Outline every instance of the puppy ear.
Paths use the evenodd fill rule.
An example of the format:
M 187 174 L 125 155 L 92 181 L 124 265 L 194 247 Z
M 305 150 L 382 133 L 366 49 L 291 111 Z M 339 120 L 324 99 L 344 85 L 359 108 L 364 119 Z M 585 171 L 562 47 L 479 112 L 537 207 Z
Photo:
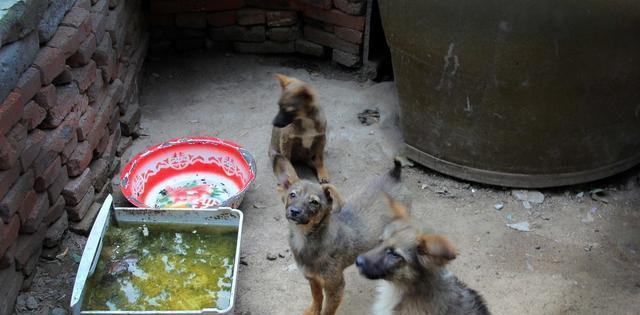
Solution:
M 312 102 L 315 96 L 315 94 L 312 88 L 306 85 L 302 85 L 295 93 L 296 95 L 306 103 L 308 103 Z
M 282 74 L 276 73 L 275 76 L 276 78 L 279 82 L 283 90 L 284 89 L 285 89 L 287 85 L 288 85 L 293 81 L 292 78 L 289 77 Z
M 440 267 L 444 266 L 452 260 L 455 259 L 458 253 L 455 247 L 443 236 L 432 234 L 424 234 L 419 236 L 417 249 L 418 259 L 422 266 L 428 269 L 435 267 Z
M 399 219 L 405 219 L 409 217 L 409 213 L 407 207 L 402 203 L 398 201 L 392 197 L 386 192 L 383 192 L 383 194 L 386 198 L 393 213 L 394 218 Z
M 279 189 L 278 189 L 281 193 L 288 189 L 295 183 L 300 180 L 295 169 L 289 160 L 285 157 L 279 154 L 275 154 L 273 158 L 273 170 L 274 174 L 278 180 Z
M 334 205 L 334 209 L 335 209 L 335 205 L 337 205 L 337 211 L 338 211 L 342 209 L 345 203 L 343 198 L 335 186 L 331 184 L 322 184 L 323 192 L 324 190 L 325 195 L 330 202 Z

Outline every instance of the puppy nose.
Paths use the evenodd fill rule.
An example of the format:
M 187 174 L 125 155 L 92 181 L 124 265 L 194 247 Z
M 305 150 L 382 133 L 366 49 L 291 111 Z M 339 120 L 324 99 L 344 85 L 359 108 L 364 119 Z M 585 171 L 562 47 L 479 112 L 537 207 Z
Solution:
M 365 263 L 365 258 L 362 256 L 357 256 L 356 261 L 356 266 L 358 267 L 362 267 Z
M 301 211 L 297 208 L 290 208 L 290 210 L 289 210 L 292 217 L 295 217 L 299 215 Z

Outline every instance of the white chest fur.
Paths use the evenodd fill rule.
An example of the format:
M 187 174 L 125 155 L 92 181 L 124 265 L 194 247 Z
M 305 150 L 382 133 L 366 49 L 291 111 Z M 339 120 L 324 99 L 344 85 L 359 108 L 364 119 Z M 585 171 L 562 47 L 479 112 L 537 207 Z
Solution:
M 380 280 L 377 286 L 377 291 L 378 293 L 373 308 L 373 315 L 392 315 L 395 307 L 401 302 L 402 298 L 403 292 L 391 283 L 384 280 Z

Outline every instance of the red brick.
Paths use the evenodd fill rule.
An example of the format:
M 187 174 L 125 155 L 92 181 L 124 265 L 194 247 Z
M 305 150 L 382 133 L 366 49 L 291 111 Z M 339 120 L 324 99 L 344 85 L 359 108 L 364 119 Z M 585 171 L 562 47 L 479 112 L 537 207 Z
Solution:
M 106 160 L 109 161 L 113 160 L 115 158 L 117 151 L 118 145 L 120 141 L 121 137 L 121 129 L 117 128 L 109 137 L 109 140 L 106 148 L 101 157 Z
M 45 119 L 46 115 L 46 110 L 41 107 L 34 101 L 29 101 L 25 106 L 23 110 L 21 121 L 25 126 L 29 130 L 33 130 Z
M 26 143 L 28 131 L 21 123 L 18 123 L 7 133 L 6 137 L 7 141 L 11 144 L 16 153 L 20 154 L 24 148 Z
M 0 303 L 0 314 L 12 314 L 14 309 L 15 302 L 22 288 L 23 282 L 23 277 L 22 273 L 18 271 L 14 268 L 7 268 L 0 271 L 0 282 L 4 284 L 0 290 L 0 295 L 3 299 L 3 303 Z
M 44 221 L 45 224 L 49 225 L 55 222 L 65 211 L 65 202 L 63 197 L 59 196 L 56 200 L 48 209 L 43 221 Z
M 52 162 L 55 158 L 64 148 L 68 142 L 72 140 L 73 136 L 76 131 L 79 122 L 76 115 L 71 114 L 66 118 L 69 118 L 54 130 L 46 132 L 46 138 L 41 148 L 41 152 L 37 158 L 36 157 L 34 168 L 39 170 L 37 171 L 43 171 L 48 165 L 48 163 Z M 53 152 L 53 155 L 49 154 Z
M 109 163 L 106 161 L 111 161 L 104 158 L 100 158 L 95 160 L 90 164 L 91 176 L 91 184 L 95 187 L 103 187 L 107 183 L 109 179 L 107 178 L 109 169 Z M 115 144 L 117 145 L 117 141 Z
M 145 17 L 147 25 L 154 27 L 161 26 L 161 27 L 165 27 L 174 26 L 175 24 L 175 16 L 172 14 L 147 14 Z
M 34 65 L 40 72 L 42 85 L 47 85 L 51 83 L 55 77 L 56 77 L 64 70 L 65 62 L 65 55 L 60 49 L 46 46 L 40 49 L 34 61 Z
M 15 166 L 19 156 L 18 153 L 11 144 L 6 138 L 6 137 L 0 134 L 0 170 L 7 170 Z
M 194 13 L 181 13 L 177 14 L 175 22 L 176 26 L 184 28 L 206 28 L 207 24 L 206 13 L 202 12 L 198 12 Z
M 21 220 L 21 226 L 25 224 L 26 221 L 28 216 L 30 216 L 35 206 L 37 200 L 37 196 L 35 191 L 33 190 L 29 190 L 25 196 L 20 207 L 18 211 L 18 214 Z
M 27 217 L 23 221 L 21 226 L 20 233 L 34 233 L 42 222 L 49 208 L 49 201 L 47 193 L 41 193 L 37 194 L 35 203 L 33 209 Z
M 7 250 L 16 240 L 18 236 L 20 227 L 20 220 L 18 215 L 13 215 L 10 220 L 5 220 L 6 223 L 0 226 L 0 256 L 3 256 Z
M 32 234 L 24 234 L 19 236 L 16 251 L 15 257 L 16 265 L 16 269 L 21 270 L 26 266 L 30 258 L 41 249 L 43 240 L 45 236 L 46 232 L 46 226 L 43 224 L 38 228 L 36 233 Z
M 79 49 L 80 45 L 85 39 L 89 33 L 84 30 L 66 26 L 60 26 L 51 40 L 47 44 L 48 47 L 58 48 L 64 55 L 65 59 L 69 57 L 75 53 Z
M 62 168 L 61 159 L 59 155 L 53 162 L 49 164 L 47 168 L 45 168 L 43 172 L 36 173 L 35 177 L 35 181 L 34 188 L 39 192 L 44 192 L 53 182 L 60 173 Z
M 77 134 L 77 132 L 72 134 L 72 139 L 67 143 L 63 149 L 60 154 L 62 165 L 66 164 L 77 147 L 78 143 Z
M 89 88 L 87 92 L 87 95 L 90 103 L 96 102 L 100 103 L 102 98 L 106 93 L 105 85 L 103 79 L 102 71 L 101 69 L 97 69 L 96 74 L 96 78 L 94 82 Z
M 266 20 L 267 26 L 272 27 L 286 26 L 295 25 L 297 22 L 297 13 L 294 11 L 266 11 Z
M 361 44 L 363 39 L 363 33 L 360 31 L 354 30 L 349 28 L 341 27 L 335 27 L 334 32 L 337 37 L 356 44 Z
M 291 0 L 246 0 L 246 4 L 251 6 L 263 8 L 268 9 L 300 9 L 302 1 L 298 0 L 295 1 Z
M 327 46 L 345 51 L 354 54 L 359 54 L 359 46 L 355 44 L 340 39 L 335 35 L 312 27 L 306 26 L 304 29 L 304 35 L 307 40 L 318 43 L 322 45 Z
M 3 256 L 0 256 L 0 271 L 4 270 L 13 265 L 15 257 L 16 244 L 15 243 L 9 247 L 5 252 Z M 0 224 L 2 224 L 2 226 L 0 226 L 0 238 L 2 234 L 1 230 L 3 229 L 4 225 L 1 219 L 0 220 Z M 0 243 L 2 243 L 1 237 L 0 239 Z M 16 268 L 11 268 L 12 271 Z M 2 278 L 1 274 L 0 278 Z
M 47 195 L 48 193 L 50 204 L 57 200 L 57 198 L 61 196 L 62 191 L 67 184 L 69 180 L 68 174 L 67 173 L 66 168 L 63 168 L 58 176 L 54 180 L 52 184 L 47 188 Z
M 97 47 L 96 37 L 94 34 L 90 34 L 82 43 L 76 52 L 72 56 L 67 59 L 66 63 L 72 67 L 80 67 L 88 64 Z
M 128 107 L 127 113 L 120 118 L 120 125 L 122 134 L 126 136 L 130 136 L 136 132 L 138 127 L 139 122 L 141 117 L 141 112 L 140 108 L 138 104 L 134 104 Z
M 212 13 L 207 14 L 207 21 L 209 25 L 216 27 L 221 27 L 233 25 L 237 24 L 237 18 L 236 11 L 225 11 Z
M 96 115 L 95 112 L 95 108 L 89 107 L 85 113 L 84 113 L 80 119 L 79 126 L 77 130 L 77 136 L 79 141 L 83 141 L 86 139 L 94 124 Z
M 45 86 L 41 88 L 37 94 L 36 94 L 34 99 L 40 106 L 46 110 L 50 109 L 57 106 L 57 99 L 55 86 L 50 84 Z
M 81 8 L 86 10 L 90 10 L 92 6 L 92 2 L 93 4 L 95 1 L 95 0 L 78 0 L 74 6 L 74 8 Z
M 104 39 L 106 31 L 106 24 L 107 18 L 106 20 L 106 15 L 94 12 L 92 12 L 91 15 L 92 32 L 95 36 L 96 40 L 96 44 L 100 42 Z
M 361 0 L 356 1 L 352 0 L 333 0 L 335 7 L 348 14 L 353 15 L 363 15 L 364 13 L 364 9 L 367 1 Z
M 56 90 L 56 101 L 57 105 L 47 110 L 47 116 L 41 125 L 46 128 L 54 128 L 60 125 L 64 120 L 77 105 L 80 100 L 80 95 L 76 85 L 72 83 L 64 86 L 59 86 Z
M 95 81 L 96 77 L 96 63 L 91 59 L 88 64 L 82 67 L 73 69 L 71 72 L 72 74 L 72 79 L 76 82 L 79 89 L 82 92 L 86 91 Z
M 75 7 L 68 12 L 60 24 L 63 26 L 67 26 L 79 29 L 82 32 L 86 34 L 90 34 L 91 28 L 90 11 L 79 7 Z
M 24 174 L 12 185 L 11 189 L 7 192 L 2 200 L 0 200 L 0 218 L 6 221 L 14 215 L 19 209 L 26 195 L 32 188 L 34 184 L 34 175 L 33 171 L 29 170 Z
M 239 25 L 252 25 L 265 24 L 266 19 L 265 16 L 265 11 L 261 9 L 244 9 L 237 11 L 237 21 Z
M 0 105 L 0 134 L 5 134 L 20 120 L 23 109 L 24 103 L 20 103 L 20 93 L 14 91 L 10 93 Z
M 303 11 L 304 15 L 314 19 L 323 21 L 328 23 L 346 27 L 354 29 L 360 31 L 364 30 L 364 16 L 354 16 L 346 14 L 340 11 L 335 9 L 331 10 L 323 10 L 310 6 L 306 6 Z
M 105 150 L 107 146 L 109 141 L 109 135 L 106 131 L 105 134 L 99 141 L 94 150 L 94 155 L 97 156 L 101 156 L 102 154 Z
M 9 170 L 0 171 L 0 199 L 2 199 L 9 190 L 14 183 L 20 176 L 20 169 L 17 165 L 12 168 L 8 169 Z
M 86 168 L 81 175 L 77 177 L 70 180 L 64 188 L 62 192 L 62 195 L 65 200 L 67 206 L 72 206 L 77 205 L 86 194 L 88 190 L 92 183 L 91 182 L 92 178 L 90 169 Z
M 245 6 L 245 0 L 218 0 L 214 1 L 206 0 L 183 0 L 179 1 L 171 0 L 155 0 L 150 2 L 150 6 L 151 12 L 158 13 L 167 13 L 190 12 L 200 12 L 232 10 L 241 8 Z
M 46 233 L 46 236 L 43 243 L 44 247 L 49 248 L 55 247 L 59 245 L 61 241 L 63 234 L 67 230 L 68 226 L 68 218 L 66 214 L 67 213 L 63 213 L 61 217 L 52 224 L 48 229 Z
M 300 0 L 301 2 L 310 6 L 311 6 L 327 10 L 332 8 L 332 0 Z
M 46 133 L 38 129 L 36 129 L 29 133 L 26 141 L 25 146 L 20 156 L 20 163 L 22 171 L 26 171 L 32 164 L 38 155 L 40 151 L 46 137 Z
M 40 75 L 39 70 L 33 67 L 30 67 L 22 74 L 16 86 L 16 90 L 20 93 L 20 103 L 25 104 L 34 97 L 34 96 L 39 90 L 41 86 L 41 79 Z
M 67 163 L 67 170 L 69 176 L 74 177 L 80 175 L 88 166 L 91 161 L 93 152 L 88 141 L 84 141 L 79 143 L 72 155 Z
M 56 86 L 69 84 L 70 83 L 72 79 L 71 72 L 71 67 L 67 65 L 65 65 L 65 69 L 54 79 L 52 83 Z
M 95 190 L 93 186 L 91 186 L 85 195 L 82 199 L 77 205 L 73 206 L 69 206 L 65 207 L 65 208 L 70 220 L 75 221 L 80 221 L 84 216 L 93 202 L 95 194 Z

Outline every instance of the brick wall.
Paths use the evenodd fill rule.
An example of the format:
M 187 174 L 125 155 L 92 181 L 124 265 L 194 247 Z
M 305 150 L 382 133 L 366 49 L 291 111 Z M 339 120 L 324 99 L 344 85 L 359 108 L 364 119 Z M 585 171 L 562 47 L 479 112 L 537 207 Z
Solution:
M 35 265 L 40 257 L 54 258 L 63 233 L 68 229 L 81 233 L 87 233 L 109 188 L 108 179 L 119 166 L 119 158 L 115 155 L 119 142 L 128 143 L 136 132 L 140 111 L 138 104 L 138 82 L 148 40 L 144 35 L 140 0 L 28 0 L 12 2 L 0 18 L 0 196 L 0 284 L 0 315 L 11 314 L 18 291 L 29 287 L 34 276 Z
M 362 47 L 365 22 L 366 0 L 226 0 L 212 1 L 190 0 L 150 0 L 146 6 L 148 8 L 147 21 L 150 27 L 151 41 L 150 48 L 152 53 L 161 53 L 171 50 L 201 49 L 224 41 L 232 43 L 234 50 L 241 53 L 298 53 L 320 57 L 329 57 L 338 63 L 350 67 L 359 67 L 362 62 Z

